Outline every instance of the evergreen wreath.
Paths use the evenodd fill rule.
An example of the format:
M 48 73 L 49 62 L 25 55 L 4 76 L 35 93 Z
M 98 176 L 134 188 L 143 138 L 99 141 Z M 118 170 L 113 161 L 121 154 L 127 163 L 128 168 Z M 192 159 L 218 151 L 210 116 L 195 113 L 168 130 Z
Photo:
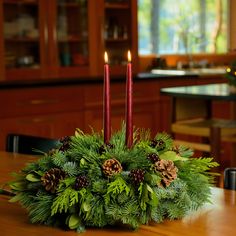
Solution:
M 15 176 L 15 180 L 8 184 L 15 196 L 11 198 L 11 202 L 20 202 L 29 212 L 30 222 L 72 229 L 82 233 L 86 227 L 103 227 L 109 225 L 123 224 L 135 229 L 142 224 L 146 224 L 151 221 L 162 222 L 165 218 L 172 219 L 179 219 L 186 215 L 189 211 L 197 209 L 210 200 L 210 187 L 214 181 L 214 174 L 208 170 L 219 165 L 210 158 L 193 158 L 193 151 L 183 146 L 174 146 L 173 141 L 167 133 L 159 133 L 151 140 L 149 130 L 134 130 L 134 144 L 129 150 L 125 144 L 125 128 L 123 124 L 122 129 L 112 136 L 108 144 L 103 144 L 103 134 L 93 132 L 89 135 L 77 129 L 74 136 L 61 138 L 57 148 L 45 154 L 35 162 L 30 163 Z

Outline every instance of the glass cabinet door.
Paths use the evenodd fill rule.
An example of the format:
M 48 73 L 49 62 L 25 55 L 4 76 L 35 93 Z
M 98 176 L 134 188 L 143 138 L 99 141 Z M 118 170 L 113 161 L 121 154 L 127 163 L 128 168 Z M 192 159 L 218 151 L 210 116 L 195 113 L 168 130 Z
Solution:
M 89 62 L 88 43 L 88 0 L 57 0 L 57 14 L 56 25 L 57 39 L 58 61 L 61 67 L 73 67 L 84 67 L 88 66 Z
M 105 23 L 104 28 L 105 50 L 109 51 L 110 57 L 110 61 L 111 65 L 121 65 L 126 63 L 127 59 L 127 51 L 132 49 L 131 38 L 131 4 L 130 0 L 105 0 Z
M 3 0 L 3 24 L 4 46 L 4 55 L 6 71 L 13 69 L 36 69 L 40 68 L 41 64 L 40 51 L 40 40 L 39 33 L 40 29 L 39 16 L 39 2 L 36 0 Z

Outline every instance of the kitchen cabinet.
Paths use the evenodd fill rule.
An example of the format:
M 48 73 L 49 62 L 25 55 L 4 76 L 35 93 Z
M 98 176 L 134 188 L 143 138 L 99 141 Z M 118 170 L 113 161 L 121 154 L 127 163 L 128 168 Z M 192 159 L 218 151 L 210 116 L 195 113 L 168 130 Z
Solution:
M 51 87 L 17 89 L 1 90 L 0 97 L 0 104 L 2 108 L 0 116 L 0 149 L 5 150 L 5 140 L 8 133 L 17 133 L 45 137 L 58 138 L 68 135 L 73 135 L 76 128 L 84 128 L 83 103 L 83 88 L 71 86 L 59 87 L 61 86 L 55 88 Z
M 57 78 L 80 77 L 102 75 L 103 71 L 103 55 L 105 50 L 107 50 L 110 58 L 110 63 L 113 67 L 111 73 L 116 75 L 120 74 L 124 74 L 127 58 L 126 54 L 127 50 L 131 50 L 134 58 L 137 58 L 137 18 L 135 9 L 137 9 L 137 2 L 133 0 L 114 1 L 102 0 L 92 1 L 82 0 L 1 0 L 0 5 L 0 26 L 1 24 L 0 39 L 0 58 L 1 64 L 0 73 L 1 79 L 14 80 L 19 80 L 45 78 Z M 137 61 L 133 61 L 134 73 L 137 68 Z
M 127 61 L 127 51 L 130 50 L 132 55 L 133 61 L 133 69 L 136 73 L 138 64 L 137 60 L 138 56 L 138 45 L 137 41 L 138 37 L 137 30 L 137 0 L 104 0 L 103 15 L 103 25 L 104 31 L 103 36 L 104 40 L 102 44 L 105 50 L 109 52 L 110 62 L 112 68 L 111 73 L 114 74 L 125 74 L 125 65 Z
M 28 82 L 25 86 L 20 87 L 12 85 L 7 88 L 0 88 L 0 105 L 1 109 L 0 116 L 0 150 L 5 150 L 5 140 L 8 133 L 18 133 L 53 138 L 59 138 L 63 136 L 73 134 L 76 128 L 79 128 L 86 133 L 91 133 L 91 126 L 94 131 L 100 132 L 103 128 L 103 85 L 102 81 L 93 81 L 85 82 L 75 81 L 71 84 L 60 83 L 60 79 L 56 81 L 48 81 L 47 85 L 40 83 L 38 87 L 33 81 L 30 87 Z M 171 102 L 169 96 L 160 96 L 160 88 L 178 86 L 226 82 L 221 77 L 196 77 L 194 78 L 179 78 L 171 79 L 165 78 L 161 79 L 147 78 L 134 80 L 133 105 L 133 116 L 135 128 L 141 128 L 149 129 L 153 137 L 158 132 L 164 131 L 169 133 L 170 121 Z M 121 79 L 111 83 L 111 118 L 112 132 L 119 130 L 122 123 L 125 119 L 125 81 Z M 217 103 L 213 110 L 214 116 L 225 116 L 228 104 Z
M 88 75 L 91 63 L 89 39 L 90 28 L 88 22 L 88 17 L 93 8 L 89 5 L 89 1 L 77 0 L 64 1 L 58 0 L 53 0 L 49 1 L 43 0 L 2 0 L 2 6 L 3 44 L 4 50 L 5 72 L 7 79 L 25 79 L 76 76 Z
M 151 133 L 154 135 L 159 127 L 160 122 L 159 121 L 160 116 L 158 100 L 157 83 L 153 82 L 148 82 L 143 81 L 143 82 L 134 83 L 133 106 L 133 120 L 135 128 L 141 128 L 150 129 Z M 89 89 L 85 89 L 85 130 L 86 132 L 90 132 L 92 127 L 95 131 L 100 132 L 103 128 L 103 108 L 102 97 L 103 88 L 102 84 L 96 84 L 94 85 L 90 85 Z M 120 129 L 122 124 L 125 119 L 125 83 L 114 83 L 111 87 L 111 119 L 112 133 Z M 92 94 L 96 94 L 96 97 L 90 95 Z

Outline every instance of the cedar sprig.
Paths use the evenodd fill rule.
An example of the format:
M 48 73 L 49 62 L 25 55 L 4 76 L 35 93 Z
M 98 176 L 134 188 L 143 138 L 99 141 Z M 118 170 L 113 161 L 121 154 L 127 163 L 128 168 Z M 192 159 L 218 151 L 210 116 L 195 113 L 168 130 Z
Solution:
M 113 135 L 110 141 L 112 148 L 105 148 L 105 153 L 99 154 L 99 148 L 103 143 L 103 135 L 93 132 L 88 135 L 77 129 L 75 136 L 71 136 L 69 149 L 65 152 L 57 150 L 49 155 L 45 155 L 37 161 L 30 164 L 21 171 L 10 186 L 12 190 L 16 195 L 11 201 L 18 201 L 29 211 L 29 215 L 32 222 L 53 225 L 57 223 L 66 224 L 71 229 L 78 231 L 83 231 L 85 226 L 102 227 L 108 225 L 113 225 L 119 222 L 129 225 L 133 228 L 137 228 L 140 224 L 151 221 L 160 222 L 166 218 L 174 219 L 184 217 L 189 210 L 197 209 L 210 199 L 210 188 L 214 175 L 209 171 L 218 165 L 210 158 L 192 158 L 192 153 L 188 148 L 180 147 L 174 148 L 173 141 L 168 134 L 157 134 L 153 140 L 162 140 L 165 145 L 162 149 L 150 146 L 150 132 L 134 130 L 134 146 L 129 150 L 125 145 L 125 130 L 123 125 L 121 129 Z M 168 187 L 159 187 L 162 176 L 152 168 L 153 163 L 147 157 L 151 152 L 166 160 L 172 160 L 178 169 L 177 178 L 171 182 Z M 58 168 L 66 172 L 66 178 L 60 181 L 54 193 L 46 192 L 39 178 L 52 168 Z M 104 161 L 114 158 L 121 163 L 122 170 L 119 174 L 107 177 L 103 174 L 102 167 Z M 130 170 L 143 169 L 145 174 L 140 183 L 136 186 L 130 179 L 130 172 Z M 89 185 L 77 190 L 73 187 L 78 176 L 86 176 L 89 180 Z

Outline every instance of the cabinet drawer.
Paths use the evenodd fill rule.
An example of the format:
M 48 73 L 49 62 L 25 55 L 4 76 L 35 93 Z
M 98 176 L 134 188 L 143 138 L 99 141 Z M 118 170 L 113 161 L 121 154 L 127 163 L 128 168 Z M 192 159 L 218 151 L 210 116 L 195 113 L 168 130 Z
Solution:
M 0 101 L 1 111 L 0 118 L 9 117 L 22 116 L 26 115 L 41 114 L 55 113 L 65 111 L 78 111 L 82 109 L 83 105 L 83 88 L 69 86 L 65 88 L 60 87 L 56 87 L 32 88 L 22 89 L 0 90 Z
M 134 99 L 139 99 L 141 98 L 146 99 L 151 98 L 158 97 L 159 89 L 158 83 L 155 81 L 138 81 L 136 82 L 134 81 L 133 91 L 134 95 Z

